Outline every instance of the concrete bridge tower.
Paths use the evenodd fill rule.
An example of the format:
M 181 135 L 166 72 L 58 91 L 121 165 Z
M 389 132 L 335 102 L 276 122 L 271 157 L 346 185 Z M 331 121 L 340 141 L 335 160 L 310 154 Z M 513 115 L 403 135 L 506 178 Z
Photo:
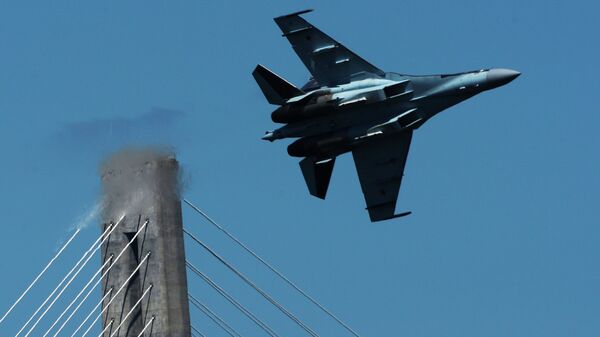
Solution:
M 179 167 L 174 155 L 167 151 L 139 149 L 120 152 L 107 159 L 101 167 L 101 173 L 104 202 L 102 231 L 112 224 L 119 223 L 102 248 L 102 260 L 113 259 L 123 252 L 103 281 L 103 296 L 110 291 L 103 303 L 103 337 L 136 337 L 143 331 L 143 337 L 191 337 L 190 320 L 180 197 Z M 116 294 L 120 287 L 122 292 Z

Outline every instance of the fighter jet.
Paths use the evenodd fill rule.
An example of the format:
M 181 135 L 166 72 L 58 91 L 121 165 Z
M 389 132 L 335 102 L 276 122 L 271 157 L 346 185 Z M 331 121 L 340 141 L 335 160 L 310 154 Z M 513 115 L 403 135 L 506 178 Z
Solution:
M 301 157 L 300 166 L 310 194 L 322 199 L 326 196 L 336 157 L 347 152 L 352 153 L 371 222 L 406 216 L 412 212 L 394 213 L 413 132 L 436 114 L 479 93 L 505 85 L 520 75 L 517 71 L 506 69 L 484 69 L 451 74 L 415 76 L 383 71 L 365 60 L 305 20 L 300 16 L 312 10 L 306 10 L 274 18 L 276 23 L 312 76 L 304 86 L 298 88 L 262 65 L 258 65 L 252 73 L 268 102 L 280 106 L 271 114 L 272 122 L 285 124 L 274 131 L 269 131 L 261 138 L 270 141 L 287 138 L 298 138 L 286 148 L 290 156 Z

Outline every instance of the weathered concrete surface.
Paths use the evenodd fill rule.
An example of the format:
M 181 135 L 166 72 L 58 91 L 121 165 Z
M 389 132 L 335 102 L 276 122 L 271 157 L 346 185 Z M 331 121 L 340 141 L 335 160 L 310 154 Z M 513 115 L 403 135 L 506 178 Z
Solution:
M 111 254 L 116 258 L 138 230 L 148 221 L 146 226 L 110 271 L 103 283 L 103 295 L 113 288 L 113 296 L 144 257 L 151 251 L 150 256 L 118 296 L 117 295 L 103 317 L 103 326 L 108 326 L 114 318 L 112 326 L 103 336 L 109 337 L 146 290 L 152 285 L 152 288 L 115 335 L 119 337 L 137 337 L 147 322 L 156 317 L 153 323 L 143 336 L 162 337 L 190 337 L 189 309 L 181 210 L 178 175 L 179 166 L 173 155 L 167 151 L 147 150 L 128 150 L 116 154 L 105 161 L 101 168 L 102 183 L 104 196 L 103 229 L 110 223 L 116 222 L 124 216 L 122 221 L 103 247 L 103 259 L 110 258 Z M 103 306 L 109 302 L 108 297 Z

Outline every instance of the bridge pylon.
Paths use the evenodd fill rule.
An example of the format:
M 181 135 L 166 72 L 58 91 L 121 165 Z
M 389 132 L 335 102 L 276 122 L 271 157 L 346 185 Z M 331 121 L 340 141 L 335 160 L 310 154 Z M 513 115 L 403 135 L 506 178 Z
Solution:
M 117 226 L 102 248 L 102 262 L 121 256 L 102 281 L 103 295 L 109 293 L 102 305 L 103 313 L 102 317 L 103 337 L 136 337 L 140 335 L 146 337 L 191 337 L 190 321 L 179 183 L 179 165 L 173 154 L 165 151 L 139 149 L 120 152 L 107 159 L 102 166 L 101 175 L 104 200 L 102 232 L 109 226 Z

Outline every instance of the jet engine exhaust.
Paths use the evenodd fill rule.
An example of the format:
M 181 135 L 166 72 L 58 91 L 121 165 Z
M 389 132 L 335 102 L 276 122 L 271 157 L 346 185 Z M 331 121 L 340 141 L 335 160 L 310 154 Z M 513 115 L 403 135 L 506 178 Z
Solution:
M 350 145 L 350 141 L 348 137 L 343 135 L 337 135 L 322 137 L 318 137 L 302 138 L 297 140 L 288 146 L 287 150 L 289 155 L 295 157 L 306 157 L 313 156 L 315 157 L 330 156 L 348 151 Z

